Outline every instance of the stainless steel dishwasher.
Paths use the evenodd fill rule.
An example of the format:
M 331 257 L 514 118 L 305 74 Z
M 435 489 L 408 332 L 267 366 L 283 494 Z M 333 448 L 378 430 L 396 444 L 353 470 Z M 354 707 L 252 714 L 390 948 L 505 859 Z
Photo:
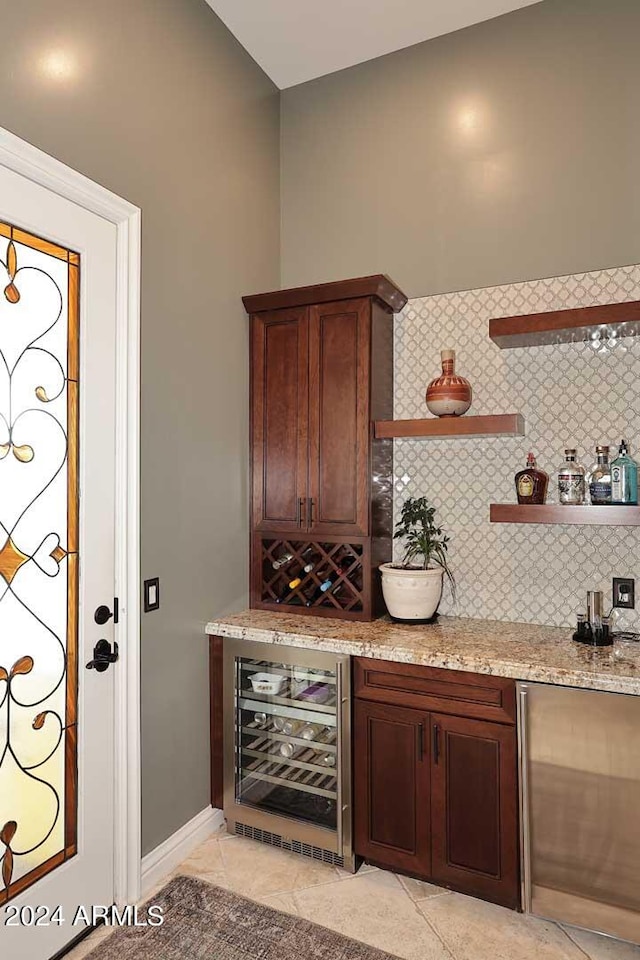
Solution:
M 535 683 L 519 683 L 518 687 L 521 776 L 523 876 L 523 908 L 534 914 L 640 943 L 640 697 Z

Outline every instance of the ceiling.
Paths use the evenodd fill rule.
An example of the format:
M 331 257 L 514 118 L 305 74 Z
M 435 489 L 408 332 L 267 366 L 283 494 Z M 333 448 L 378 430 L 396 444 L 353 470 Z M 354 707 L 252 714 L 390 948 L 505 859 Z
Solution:
M 342 69 L 535 3 L 541 0 L 206 0 L 239 41 L 281 90 L 288 87 Z

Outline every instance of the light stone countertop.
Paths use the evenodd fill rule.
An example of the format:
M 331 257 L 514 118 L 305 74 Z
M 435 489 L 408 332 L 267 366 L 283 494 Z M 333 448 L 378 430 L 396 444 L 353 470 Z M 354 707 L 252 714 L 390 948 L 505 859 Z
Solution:
M 207 623 L 207 634 L 399 662 L 403 662 L 597 690 L 640 695 L 640 643 L 617 642 L 612 647 L 598 649 L 572 642 L 570 629 L 522 623 L 443 617 L 434 625 L 409 625 L 393 623 L 387 617 L 370 623 L 272 613 L 258 610 L 248 610 Z

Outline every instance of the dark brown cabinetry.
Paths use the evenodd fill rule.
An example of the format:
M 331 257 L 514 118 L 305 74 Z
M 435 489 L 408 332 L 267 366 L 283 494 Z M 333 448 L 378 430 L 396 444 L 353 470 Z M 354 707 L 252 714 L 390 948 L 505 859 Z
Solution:
M 307 488 L 308 451 L 308 326 L 306 310 L 302 307 L 288 310 L 266 312 L 255 317 L 252 328 L 252 404 L 253 516 L 255 529 L 286 530 L 301 524 L 303 495 Z
M 393 375 L 392 316 L 407 300 L 386 277 L 377 276 L 243 298 L 251 317 L 252 580 L 251 603 L 256 607 L 369 620 L 380 609 L 377 565 L 391 557 L 392 441 L 373 437 L 373 421 L 391 413 Z M 282 568 L 272 565 L 285 555 L 293 556 Z M 321 594 L 319 585 L 330 580 L 332 588 Z M 311 558 L 313 570 L 304 571 Z
M 356 808 L 354 843 L 357 854 L 375 863 L 390 865 L 395 869 L 424 876 L 430 873 L 430 778 L 428 740 L 429 716 L 417 710 L 356 700 L 355 707 L 355 785 Z
M 369 531 L 369 501 L 368 462 L 370 426 L 369 397 L 370 380 L 371 302 L 366 298 L 311 306 L 309 321 L 309 495 L 311 510 L 306 522 L 311 531 L 324 534 L 343 534 L 367 536 Z
M 519 906 L 518 873 L 518 803 L 516 733 L 513 727 L 461 717 L 433 714 L 431 718 L 432 741 L 434 746 L 431 769 L 432 878 L 435 882 L 512 907 Z
M 355 853 L 374 863 L 514 908 L 519 907 L 518 793 L 515 712 L 515 683 L 501 678 L 358 658 L 354 662 L 355 711 L 354 715 L 355 831 Z

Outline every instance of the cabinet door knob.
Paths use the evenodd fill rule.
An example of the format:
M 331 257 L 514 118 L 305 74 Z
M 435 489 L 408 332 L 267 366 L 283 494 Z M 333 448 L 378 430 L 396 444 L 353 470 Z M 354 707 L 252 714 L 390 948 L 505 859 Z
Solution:
M 439 729 L 437 724 L 433 724 L 433 760 L 436 765 L 439 761 L 440 750 Z

